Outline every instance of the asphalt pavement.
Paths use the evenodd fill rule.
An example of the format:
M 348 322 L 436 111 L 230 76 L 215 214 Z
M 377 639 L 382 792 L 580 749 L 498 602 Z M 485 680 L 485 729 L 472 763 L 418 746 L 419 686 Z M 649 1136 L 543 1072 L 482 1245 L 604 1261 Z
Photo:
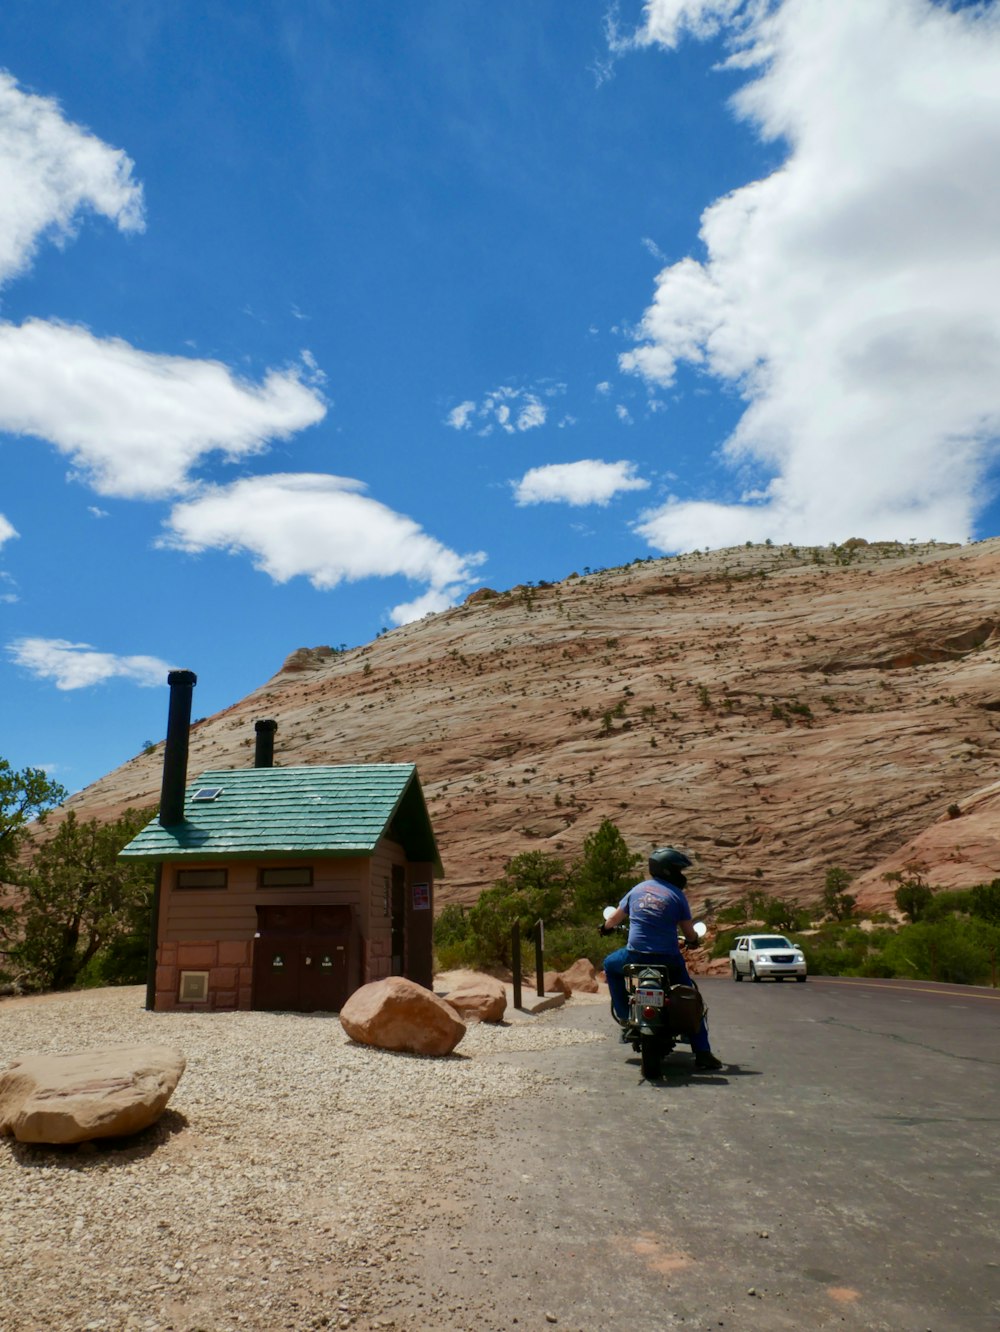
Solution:
M 1000 992 L 927 983 L 811 978 L 807 984 L 742 984 L 714 978 L 703 981 L 713 1045 L 726 1064 L 718 1074 L 696 1074 L 689 1051 L 673 1055 L 657 1083 L 643 1081 L 637 1054 L 620 1042 L 603 1005 L 576 1001 L 530 1021 L 564 1024 L 608 1038 L 552 1051 L 498 1056 L 544 1071 L 555 1083 L 539 1098 L 501 1106 L 448 1204 L 465 1218 L 462 1250 L 441 1252 L 432 1233 L 415 1243 L 412 1258 L 424 1274 L 423 1326 L 436 1329 L 664 1329 L 868 1329 L 890 1332 L 995 1332 L 1000 1321 Z

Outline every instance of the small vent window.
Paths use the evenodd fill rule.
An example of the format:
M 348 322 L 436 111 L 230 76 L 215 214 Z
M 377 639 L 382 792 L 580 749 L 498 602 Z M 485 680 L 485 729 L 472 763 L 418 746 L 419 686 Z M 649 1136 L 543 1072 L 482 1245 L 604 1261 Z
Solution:
M 289 867 L 273 867 L 261 868 L 259 872 L 259 884 L 261 888 L 311 887 L 313 883 L 313 870 L 311 866 L 293 866 Z
M 219 787 L 204 787 L 196 790 L 192 797 L 192 802 L 208 802 L 215 801 L 223 792 L 223 788 Z
M 177 889 L 227 889 L 227 870 L 223 868 L 205 868 L 193 869 L 181 869 L 177 871 L 176 885 Z
M 178 997 L 180 1002 L 199 1003 L 208 1003 L 208 987 L 209 973 L 205 971 L 181 971 L 179 979 L 179 990 Z

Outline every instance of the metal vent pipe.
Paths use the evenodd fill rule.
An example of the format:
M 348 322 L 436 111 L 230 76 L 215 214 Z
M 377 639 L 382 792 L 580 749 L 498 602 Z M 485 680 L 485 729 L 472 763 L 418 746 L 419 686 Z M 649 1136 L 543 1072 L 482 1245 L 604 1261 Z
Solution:
M 270 719 L 257 720 L 255 724 L 256 739 L 254 768 L 268 768 L 273 767 L 274 753 L 274 735 L 277 728 L 277 722 Z
M 187 779 L 188 750 L 193 690 L 198 677 L 190 670 L 171 671 L 167 678 L 170 694 L 167 731 L 165 746 L 159 817 L 159 824 L 167 828 L 184 822 L 184 798 Z

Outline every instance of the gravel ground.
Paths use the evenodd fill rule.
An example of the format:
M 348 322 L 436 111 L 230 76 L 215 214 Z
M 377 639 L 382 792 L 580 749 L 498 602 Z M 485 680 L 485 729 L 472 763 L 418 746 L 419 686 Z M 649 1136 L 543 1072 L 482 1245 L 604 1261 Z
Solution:
M 227 1329 L 430 1327 L 435 1323 L 422 1299 L 421 1276 L 405 1263 L 406 1241 L 427 1228 L 440 1228 L 442 1249 L 460 1249 L 462 1219 L 448 1210 L 449 1187 L 476 1159 L 476 1145 L 513 1097 L 546 1095 L 548 1077 L 504 1063 L 504 1052 L 539 1050 L 597 1038 L 559 1026 L 557 1012 L 506 1025 L 472 1026 L 454 1054 L 444 1060 L 397 1055 L 352 1044 L 335 1016 L 263 1013 L 159 1014 L 145 1012 L 143 987 L 0 1001 L 0 1070 L 27 1053 L 83 1050 L 104 1045 L 161 1042 L 176 1046 L 187 1058 L 187 1070 L 159 1124 L 135 1137 L 67 1148 L 42 1148 L 0 1139 L 0 1327 L 7 1332 L 133 1332 L 223 1332 Z

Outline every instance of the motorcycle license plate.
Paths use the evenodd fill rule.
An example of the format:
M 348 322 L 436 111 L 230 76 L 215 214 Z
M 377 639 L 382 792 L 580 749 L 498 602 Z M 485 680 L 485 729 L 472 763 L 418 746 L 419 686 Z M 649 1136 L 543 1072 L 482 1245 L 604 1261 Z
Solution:
M 657 988 L 638 988 L 636 992 L 636 998 L 637 1002 L 640 1006 L 651 1007 L 662 1007 L 664 1002 L 663 991 Z

